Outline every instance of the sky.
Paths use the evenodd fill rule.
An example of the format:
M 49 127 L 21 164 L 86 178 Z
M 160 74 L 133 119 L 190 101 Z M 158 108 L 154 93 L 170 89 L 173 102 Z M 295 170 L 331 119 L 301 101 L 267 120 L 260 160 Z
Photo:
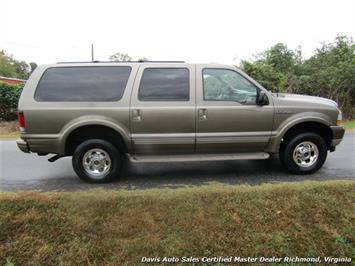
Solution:
M 15 59 L 44 64 L 65 61 L 91 61 L 91 44 L 94 43 L 94 60 L 108 60 L 109 56 L 117 52 L 126 53 L 135 59 L 145 57 L 151 60 L 181 60 L 189 62 L 237 64 L 242 60 L 251 60 L 255 54 L 259 53 L 279 42 L 285 43 L 291 49 L 302 47 L 304 57 L 308 58 L 323 42 L 328 43 L 333 41 L 337 34 L 355 37 L 355 0 L 241 0 L 127 0 L 122 1 L 58 0 L 0 0 L 0 49 L 14 55 Z

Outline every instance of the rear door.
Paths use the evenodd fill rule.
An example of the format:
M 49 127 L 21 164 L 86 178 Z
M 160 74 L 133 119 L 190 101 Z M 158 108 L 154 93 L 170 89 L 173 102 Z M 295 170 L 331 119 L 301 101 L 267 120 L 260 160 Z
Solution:
M 133 148 L 135 154 L 168 154 L 193 153 L 195 149 L 195 65 L 177 63 L 164 64 L 150 63 L 141 65 L 138 71 L 131 98 L 130 113 L 131 136 Z
M 199 153 L 213 153 L 226 152 L 230 153 L 245 152 L 259 152 L 263 151 L 270 138 L 274 113 L 274 109 L 270 98 L 268 105 L 261 106 L 257 105 L 256 100 L 259 88 L 254 83 L 241 73 L 234 68 L 225 68 L 197 65 L 196 69 L 197 77 L 197 88 L 196 151 Z

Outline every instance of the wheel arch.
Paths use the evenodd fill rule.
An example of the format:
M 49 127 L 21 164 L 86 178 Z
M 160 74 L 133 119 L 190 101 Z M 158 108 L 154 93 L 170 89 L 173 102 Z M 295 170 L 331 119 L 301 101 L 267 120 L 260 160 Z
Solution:
M 62 153 L 70 156 L 77 145 L 84 141 L 92 138 L 101 139 L 108 141 L 116 146 L 122 153 L 126 153 L 130 150 L 131 146 L 128 130 L 122 125 L 116 121 L 112 121 L 100 118 L 93 119 L 92 117 L 87 120 L 80 119 L 80 121 L 73 121 L 61 132 L 61 136 L 60 145 Z
M 328 126 L 322 123 L 313 121 L 308 121 L 310 122 L 305 122 L 299 123 L 293 126 L 286 131 L 282 137 L 280 145 L 280 149 L 281 148 L 283 143 L 294 136 L 303 132 L 312 132 L 317 134 L 323 138 L 325 140 L 327 147 L 328 151 L 331 147 L 332 132 L 329 126 Z
M 278 153 L 284 141 L 298 133 L 303 132 L 313 132 L 319 135 L 326 140 L 327 147 L 328 151 L 331 148 L 332 132 L 330 128 L 330 124 L 328 120 L 320 117 L 305 117 L 298 119 L 294 120 L 288 123 L 284 123 L 284 125 L 278 129 L 278 133 L 274 135 L 271 139 L 267 149 L 269 152 Z

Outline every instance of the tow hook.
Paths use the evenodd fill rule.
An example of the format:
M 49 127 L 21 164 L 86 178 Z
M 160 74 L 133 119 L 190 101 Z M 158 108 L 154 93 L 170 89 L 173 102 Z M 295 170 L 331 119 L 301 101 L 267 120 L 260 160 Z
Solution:
M 65 156 L 60 155 L 56 155 L 48 159 L 49 162 L 54 162 L 59 159 Z

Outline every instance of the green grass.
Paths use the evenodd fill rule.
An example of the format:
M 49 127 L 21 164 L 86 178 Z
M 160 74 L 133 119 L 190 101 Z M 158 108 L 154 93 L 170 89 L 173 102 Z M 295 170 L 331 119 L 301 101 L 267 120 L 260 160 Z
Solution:
M 44 193 L 34 192 L 0 193 L 0 265 L 138 265 L 142 257 L 187 256 L 201 257 L 206 256 L 340 256 L 355 257 L 355 181 L 338 181 L 336 182 L 308 182 L 253 186 L 227 186 L 216 184 L 196 188 L 106 191 L 99 189 L 83 192 L 58 192 Z
M 349 121 L 344 121 L 344 127 L 347 129 L 355 129 L 355 120 L 347 120 Z

